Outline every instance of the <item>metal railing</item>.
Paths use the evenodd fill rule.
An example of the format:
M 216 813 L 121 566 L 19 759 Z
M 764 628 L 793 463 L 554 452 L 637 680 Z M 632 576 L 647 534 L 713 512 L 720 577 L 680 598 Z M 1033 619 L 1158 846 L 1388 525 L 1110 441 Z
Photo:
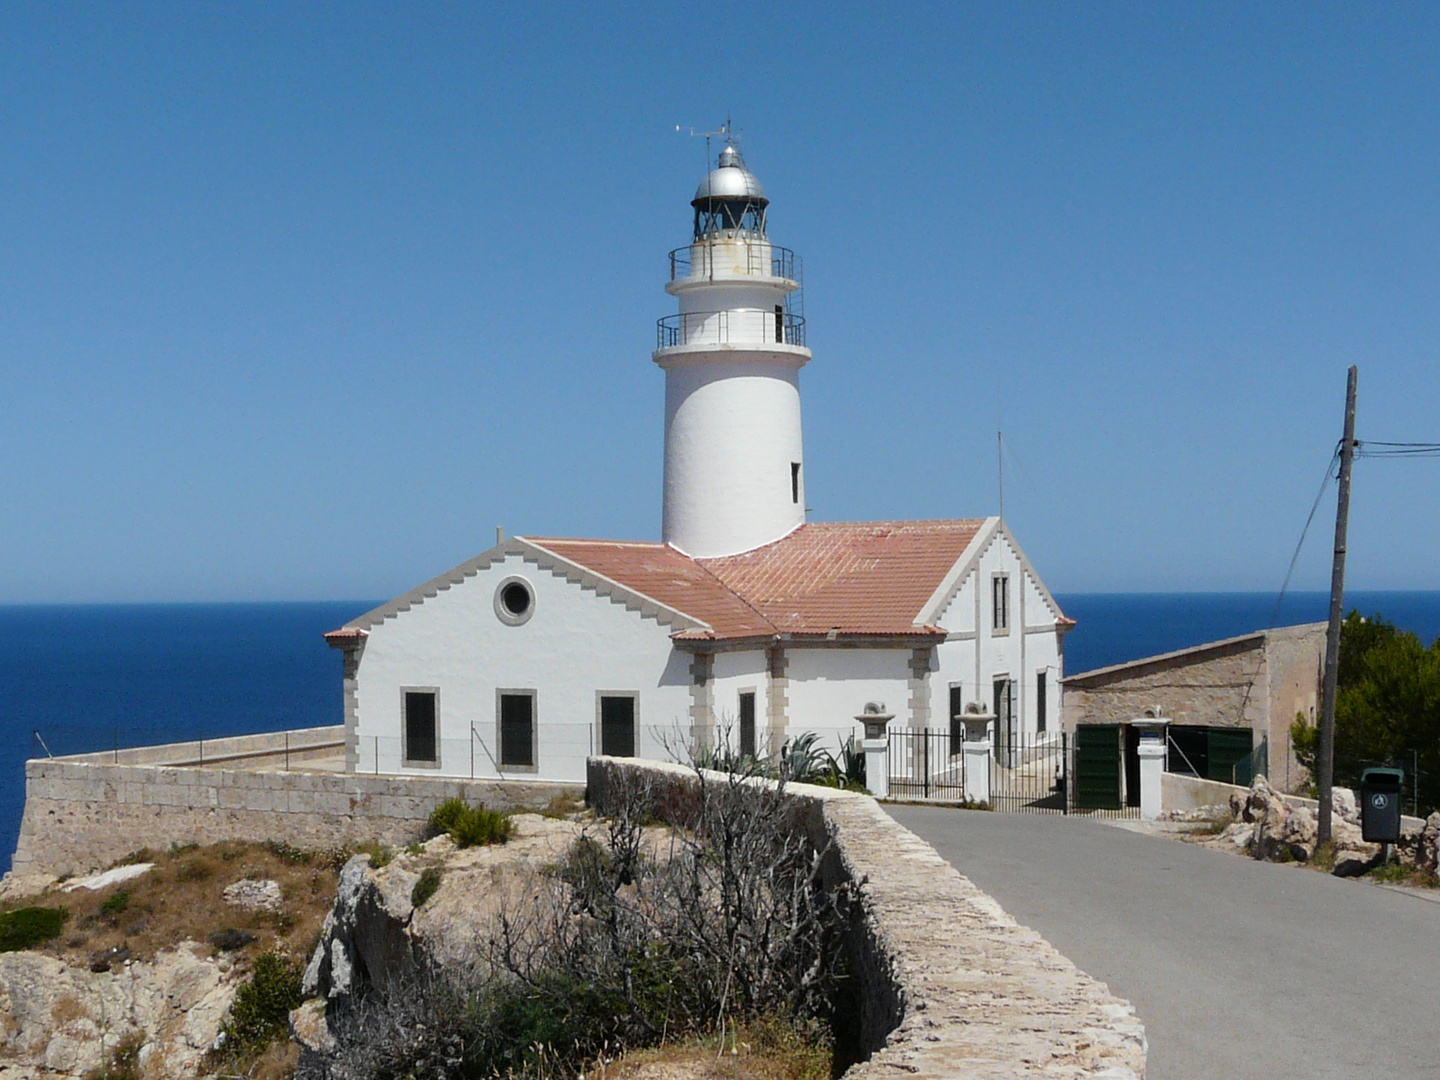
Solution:
M 772 244 L 737 239 L 706 241 L 672 250 L 669 254 L 671 280 L 711 278 L 717 275 L 766 276 L 790 280 L 801 286 L 803 280 L 803 262 L 793 250 Z
M 805 318 L 788 312 L 769 312 L 758 309 L 736 309 L 729 310 L 686 313 L 668 316 L 657 320 L 657 350 L 685 345 L 748 344 L 760 345 L 774 343 L 805 347 Z

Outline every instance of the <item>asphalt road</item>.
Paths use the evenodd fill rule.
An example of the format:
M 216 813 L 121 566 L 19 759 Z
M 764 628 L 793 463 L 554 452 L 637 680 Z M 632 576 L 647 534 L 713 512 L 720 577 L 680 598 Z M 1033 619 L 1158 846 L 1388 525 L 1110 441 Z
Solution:
M 890 814 L 925 840 L 1022 923 L 1037 930 L 1078 966 L 1133 1003 L 1148 1032 L 1150 1080 L 1412 1080 L 1440 1078 L 1440 903 L 1361 882 L 1341 880 L 1297 867 L 1268 864 L 1078 818 L 888 806 Z

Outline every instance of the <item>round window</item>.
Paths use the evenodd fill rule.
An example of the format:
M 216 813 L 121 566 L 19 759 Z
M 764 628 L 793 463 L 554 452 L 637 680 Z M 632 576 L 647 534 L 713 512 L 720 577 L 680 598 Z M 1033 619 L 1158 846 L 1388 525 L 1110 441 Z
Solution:
M 496 589 L 495 598 L 495 609 L 498 617 L 509 625 L 519 625 L 527 621 L 533 613 L 535 605 L 535 595 L 528 581 L 520 577 L 511 577 L 502 581 Z

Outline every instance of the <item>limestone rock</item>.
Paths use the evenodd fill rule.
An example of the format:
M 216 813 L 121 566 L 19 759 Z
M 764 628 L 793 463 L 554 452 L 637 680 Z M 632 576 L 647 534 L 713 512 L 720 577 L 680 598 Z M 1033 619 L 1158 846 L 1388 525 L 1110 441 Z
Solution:
M 202 956 L 198 944 L 189 941 L 146 962 L 129 961 L 103 973 L 69 967 L 54 957 L 32 952 L 0 953 L 0 1077 L 49 1075 L 74 1080 L 103 1065 L 102 1045 L 108 1049 L 137 1032 L 142 1038 L 141 1058 L 147 1077 L 174 1078 L 196 1076 L 201 1071 L 202 1059 L 214 1041 L 235 993 L 236 979 Z
M 76 881 L 66 883 L 62 888 L 63 892 L 72 892 L 81 888 L 96 891 L 142 876 L 153 869 L 154 863 L 139 863 L 117 867 Z
M 363 982 L 381 988 L 398 985 L 429 965 L 474 962 L 474 948 L 483 928 L 503 907 L 534 887 L 541 870 L 561 859 L 585 829 L 581 823 L 515 814 L 511 839 L 505 844 L 460 850 L 445 836 L 428 841 L 422 854 L 401 853 L 383 867 L 373 867 L 369 855 L 356 855 L 341 870 L 334 906 L 324 921 L 320 938 L 304 972 L 302 990 L 309 1001 L 290 1018 L 305 1061 L 323 1057 L 334 1045 L 329 1020 L 343 1015 Z M 410 898 L 424 868 L 441 863 L 445 872 L 437 892 L 417 911 Z
M 247 878 L 235 882 L 223 889 L 223 898 L 227 903 L 245 910 L 275 912 L 281 912 L 285 906 L 283 893 L 278 882 L 268 879 L 257 880 Z
M 1416 868 L 1434 873 L 1440 872 L 1440 811 L 1436 811 L 1428 817 L 1419 833 L 1406 846 L 1411 853 L 1410 858 Z
M 1332 788 L 1332 804 L 1333 818 L 1340 819 L 1353 825 L 1359 827 L 1361 820 L 1358 804 L 1354 791 L 1348 788 L 1336 786 Z
M 326 1015 L 326 1002 L 313 997 L 291 1012 L 289 1023 L 291 1036 L 305 1052 L 321 1055 L 332 1053 L 336 1047 L 336 1041 L 328 1026 Z

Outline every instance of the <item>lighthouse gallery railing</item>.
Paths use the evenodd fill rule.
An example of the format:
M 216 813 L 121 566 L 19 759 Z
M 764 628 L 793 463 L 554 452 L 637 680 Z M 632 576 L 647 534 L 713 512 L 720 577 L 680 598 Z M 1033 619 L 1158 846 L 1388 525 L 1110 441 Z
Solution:
M 805 318 L 783 311 L 770 312 L 757 309 L 729 310 L 687 313 L 668 316 L 657 320 L 657 350 L 685 345 L 767 344 L 774 343 L 805 347 Z

